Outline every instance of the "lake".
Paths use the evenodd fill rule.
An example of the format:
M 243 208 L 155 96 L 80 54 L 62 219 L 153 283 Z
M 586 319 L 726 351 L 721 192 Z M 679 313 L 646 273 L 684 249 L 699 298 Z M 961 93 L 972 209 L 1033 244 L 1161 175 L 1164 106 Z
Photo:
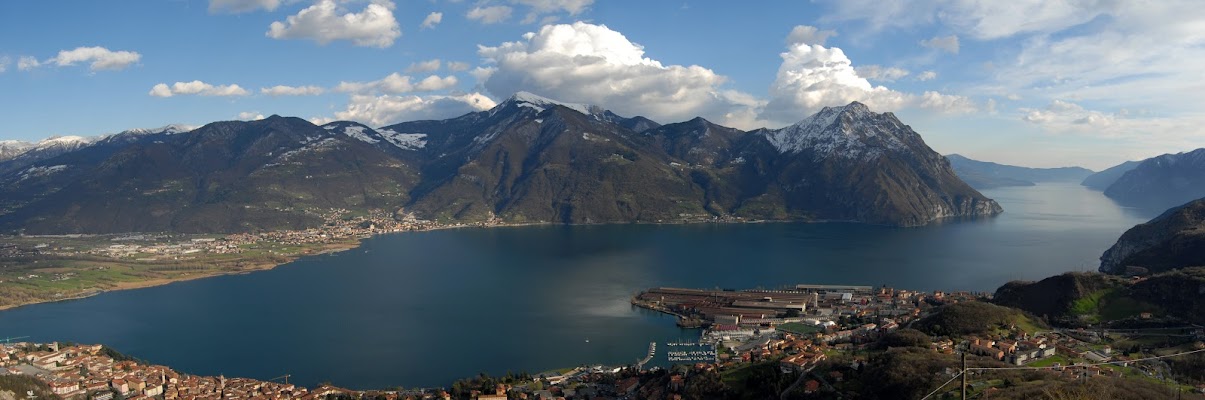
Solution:
M 1099 255 L 1127 229 L 1154 216 L 1120 207 L 1099 193 L 1068 183 L 984 190 L 1007 210 L 996 218 L 945 223 L 921 228 L 896 228 L 843 223 L 557 226 L 448 230 L 388 235 L 365 240 L 360 248 L 334 254 L 308 257 L 269 271 L 183 282 L 151 288 L 107 293 L 86 299 L 28 306 L 0 312 L 0 337 L 29 336 L 36 341 L 64 340 L 104 344 L 131 355 L 188 373 L 268 379 L 291 373 L 291 382 L 312 386 L 324 381 L 355 389 L 442 386 L 477 373 L 536 372 L 585 364 L 628 364 L 643 356 L 649 342 L 696 338 L 698 331 L 678 329 L 671 317 L 631 307 L 627 299 L 642 289 L 658 286 L 715 288 L 773 288 L 801 283 L 883 285 L 909 289 L 991 291 L 1012 279 L 1034 280 L 1071 270 L 1096 270 Z

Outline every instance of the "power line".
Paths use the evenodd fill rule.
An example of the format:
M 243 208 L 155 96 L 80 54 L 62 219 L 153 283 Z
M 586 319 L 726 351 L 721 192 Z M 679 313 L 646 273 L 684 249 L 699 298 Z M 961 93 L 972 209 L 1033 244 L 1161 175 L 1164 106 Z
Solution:
M 965 374 L 969 371 L 973 370 L 977 371 L 996 370 L 1037 370 L 1063 368 L 1082 368 L 1090 366 L 1094 366 L 1132 362 L 1148 361 L 1166 358 L 1176 357 L 1196 353 L 1205 352 L 1204 349 L 1190 351 L 1167 355 L 1149 357 L 1138 359 L 1096 363 L 1090 364 L 1083 364 L 1068 366 L 1026 367 L 967 367 L 944 383 L 925 396 L 920 400 L 926 400 L 938 392 L 947 385 Z
M 939 391 L 945 386 L 949 384 L 951 382 L 963 375 L 963 372 L 959 372 L 961 373 L 957 374 L 930 393 L 922 398 L 921 400 L 923 400 L 927 399 Z
M 1113 361 L 1087 364 L 1081 364 L 1066 366 L 1025 367 L 1024 366 L 1012 367 L 978 367 L 966 368 L 970 370 L 1035 370 L 1065 368 L 1076 368 L 1092 366 L 1107 365 L 1115 365 L 1120 363 L 1137 362 L 1154 360 L 1174 357 L 1196 353 L 1205 352 L 1205 348 L 1191 351 L 1161 356 L 1156 356 L 1138 359 Z

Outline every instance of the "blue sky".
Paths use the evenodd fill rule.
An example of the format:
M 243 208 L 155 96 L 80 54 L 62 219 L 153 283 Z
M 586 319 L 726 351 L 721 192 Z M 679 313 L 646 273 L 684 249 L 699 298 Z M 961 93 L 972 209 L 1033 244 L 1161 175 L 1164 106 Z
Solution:
M 303 117 L 318 122 L 349 118 L 377 126 L 413 119 L 445 118 L 488 107 L 521 89 L 564 101 L 598 104 L 626 115 L 642 114 L 666 124 L 700 115 L 719 123 L 744 128 L 785 126 L 824 107 L 862 101 L 877 111 L 893 111 L 918 131 L 935 150 L 986 160 L 1032 166 L 1081 165 L 1098 170 L 1123 161 L 1205 146 L 1205 72 L 1205 16 L 1190 2 L 1165 1 L 1154 4 L 1042 0 L 919 0 L 905 4 L 865 0 L 744 2 L 556 0 L 204 0 L 95 2 L 94 1 L 0 1 L 0 104 L 8 118 L 0 127 L 0 138 L 34 141 L 54 135 L 88 136 L 173 123 L 198 125 L 217 120 L 250 119 L 273 114 Z

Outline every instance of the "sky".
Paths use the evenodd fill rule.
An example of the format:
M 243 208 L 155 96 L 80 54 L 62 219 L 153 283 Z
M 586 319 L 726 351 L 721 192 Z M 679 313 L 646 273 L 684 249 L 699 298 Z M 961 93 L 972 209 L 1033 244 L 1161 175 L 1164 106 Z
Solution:
M 1044 0 L 916 0 L 902 3 L 874 0 L 759 1 L 495 0 L 178 0 L 78 1 L 0 1 L 0 109 L 4 109 L 0 139 L 35 141 L 58 135 L 90 136 L 174 124 L 200 125 L 218 120 L 255 119 L 274 114 L 301 117 L 316 123 L 349 119 L 377 127 L 410 120 L 448 118 L 491 107 L 520 90 L 567 102 L 595 104 L 627 116 L 643 115 L 665 124 L 699 117 L 741 129 L 787 126 L 825 107 L 860 101 L 879 112 L 893 112 L 942 154 L 957 153 L 980 160 L 1039 167 L 1078 165 L 1098 170 L 1126 161 L 1205 147 L 1205 13 L 1192 1 Z

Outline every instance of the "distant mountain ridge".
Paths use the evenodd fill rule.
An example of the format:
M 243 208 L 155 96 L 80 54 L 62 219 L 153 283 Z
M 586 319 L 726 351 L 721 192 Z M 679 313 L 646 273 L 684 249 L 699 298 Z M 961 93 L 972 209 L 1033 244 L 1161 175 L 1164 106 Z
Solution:
M 0 176 L 0 227 L 32 233 L 88 233 L 142 231 L 230 232 L 308 226 L 317 222 L 317 211 L 331 208 L 400 210 L 435 220 L 572 223 L 657 222 L 727 218 L 787 220 L 843 220 L 902 226 L 923 225 L 942 218 L 996 215 L 1002 208 L 959 179 L 946 159 L 929 148 L 918 134 L 890 113 L 876 113 L 859 103 L 827 108 L 786 128 L 743 131 L 718 125 L 700 118 L 664 126 L 642 117 L 622 117 L 597 106 L 560 102 L 521 91 L 492 109 L 445 120 L 412 121 L 376 128 L 345 120 L 316 126 L 302 119 L 274 116 L 258 121 L 215 122 L 181 135 L 178 129 L 114 135 L 59 155 L 14 166 Z
M 1143 161 L 1128 161 L 1093 174 L 1085 178 L 1080 184 L 1084 186 L 1099 191 L 1104 191 L 1118 179 L 1123 175 L 1138 166 Z
M 983 189 L 1012 186 L 1032 186 L 1039 182 L 1078 182 L 1093 174 L 1093 171 L 1080 167 L 1038 168 L 1022 167 L 975 160 L 956 154 L 951 154 L 946 156 L 959 177 L 977 189 Z
M 1153 210 L 1165 210 L 1205 196 L 1205 148 L 1176 154 L 1167 154 L 1144 160 L 1131 170 L 1126 172 L 1104 190 L 1105 195 L 1124 205 Z

